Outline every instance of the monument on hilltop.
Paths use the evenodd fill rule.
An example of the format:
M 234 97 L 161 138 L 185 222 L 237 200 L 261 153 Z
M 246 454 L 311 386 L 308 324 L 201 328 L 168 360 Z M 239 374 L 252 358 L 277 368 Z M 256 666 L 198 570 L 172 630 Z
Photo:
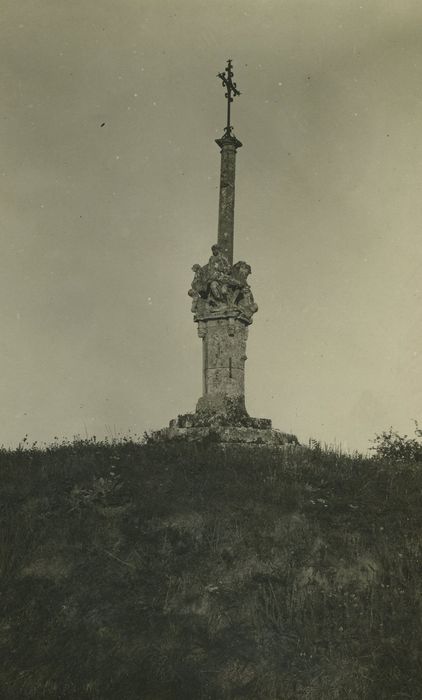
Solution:
M 244 261 L 233 262 L 234 236 L 235 177 L 236 151 L 243 145 L 234 135 L 231 123 L 231 103 L 240 93 L 233 79 L 232 61 L 228 60 L 226 70 L 218 75 L 226 89 L 227 109 L 227 122 L 222 138 L 215 140 L 221 151 L 221 168 L 217 243 L 212 246 L 212 253 L 206 265 L 193 265 L 194 278 L 188 293 L 192 300 L 192 309 L 199 336 L 202 340 L 202 395 L 198 400 L 195 413 L 182 415 L 170 422 L 170 426 L 154 433 L 156 439 L 181 439 L 196 440 L 212 435 L 215 440 L 227 443 L 245 443 L 274 444 L 297 443 L 296 437 L 272 429 L 271 420 L 249 417 L 245 403 L 245 366 L 248 329 L 258 308 L 247 280 L 252 268 Z

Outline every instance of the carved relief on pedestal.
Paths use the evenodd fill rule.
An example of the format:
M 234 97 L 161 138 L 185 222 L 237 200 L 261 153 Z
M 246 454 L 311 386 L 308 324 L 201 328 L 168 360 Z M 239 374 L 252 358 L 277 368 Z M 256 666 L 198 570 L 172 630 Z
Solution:
M 192 300 L 192 311 L 195 315 L 195 320 L 200 321 L 205 318 L 230 316 L 238 318 L 249 324 L 252 322 L 252 316 L 259 309 L 253 298 L 252 290 L 246 280 L 251 271 L 251 267 L 242 260 L 231 266 L 218 244 L 212 246 L 212 255 L 205 267 L 195 263 L 192 269 L 195 274 L 191 287 L 188 293 Z

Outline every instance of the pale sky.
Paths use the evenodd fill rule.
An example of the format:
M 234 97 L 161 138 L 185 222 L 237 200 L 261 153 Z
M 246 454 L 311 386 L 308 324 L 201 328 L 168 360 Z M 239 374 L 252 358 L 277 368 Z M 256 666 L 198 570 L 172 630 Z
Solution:
M 401 432 L 412 432 L 412 419 L 422 418 L 421 346 L 422 160 L 422 4 L 415 0 L 120 0 L 0 0 L 1 105 L 1 255 L 0 293 L 2 377 L 0 413 L 0 443 L 13 447 L 27 432 L 30 440 L 136 432 L 164 427 L 176 414 L 192 411 L 201 393 L 201 346 L 190 310 L 191 264 L 205 264 L 216 239 L 220 156 L 213 139 L 221 137 L 225 121 L 224 91 L 216 75 L 232 57 L 240 96 L 233 105 L 234 134 L 244 143 L 237 156 L 235 258 L 245 260 L 253 267 L 250 282 L 259 309 L 250 328 L 246 368 L 246 401 L 251 416 L 272 418 L 274 427 L 298 435 L 365 451 L 374 435 L 392 425 Z

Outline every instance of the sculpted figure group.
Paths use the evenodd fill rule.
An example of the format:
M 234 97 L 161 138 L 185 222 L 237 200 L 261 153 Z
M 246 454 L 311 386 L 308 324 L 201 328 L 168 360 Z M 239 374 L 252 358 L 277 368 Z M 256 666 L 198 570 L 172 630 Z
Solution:
M 241 260 L 232 266 L 217 243 L 212 248 L 212 254 L 207 265 L 201 267 L 199 264 L 195 264 L 192 269 L 195 274 L 191 287 L 188 293 L 192 300 L 192 311 L 196 316 L 207 315 L 214 312 L 223 311 L 237 311 L 249 320 L 258 308 L 253 298 L 251 289 L 246 280 L 251 271 L 250 266 Z

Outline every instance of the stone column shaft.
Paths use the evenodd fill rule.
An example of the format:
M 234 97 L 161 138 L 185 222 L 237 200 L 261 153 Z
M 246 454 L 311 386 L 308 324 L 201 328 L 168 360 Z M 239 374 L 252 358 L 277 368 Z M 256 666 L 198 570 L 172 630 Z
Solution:
M 218 234 L 218 243 L 232 266 L 233 262 L 234 232 L 235 179 L 236 151 L 242 144 L 234 136 L 226 134 L 221 139 L 215 140 L 221 149 L 221 163 L 220 184 L 219 207 Z

